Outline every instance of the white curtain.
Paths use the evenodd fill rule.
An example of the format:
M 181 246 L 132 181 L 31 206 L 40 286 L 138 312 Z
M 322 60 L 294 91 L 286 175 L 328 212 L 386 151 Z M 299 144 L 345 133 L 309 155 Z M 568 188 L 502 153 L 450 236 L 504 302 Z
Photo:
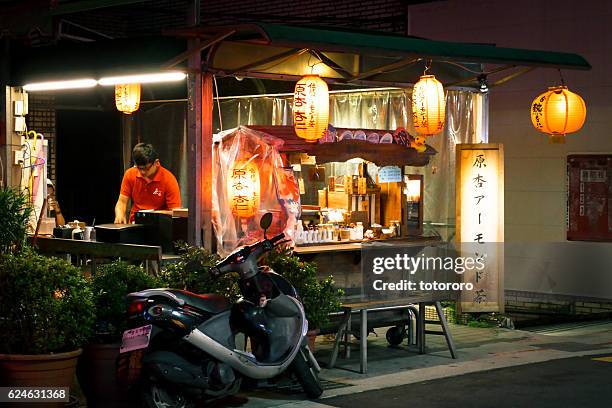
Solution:
M 445 238 L 451 238 L 454 232 L 455 204 L 455 144 L 460 143 L 486 143 L 488 139 L 488 98 L 486 94 L 460 90 L 448 90 L 447 95 L 446 125 L 442 133 L 427 139 L 427 143 L 437 150 L 429 165 L 422 168 L 410 167 L 406 169 L 407 173 L 423 174 L 425 179 L 425 221 L 434 223 L 438 232 Z M 416 134 L 412 124 L 411 103 L 411 89 L 386 89 L 336 93 L 330 94 L 330 123 L 336 127 L 394 130 L 399 127 L 405 127 L 411 134 Z M 292 125 L 291 103 L 292 96 L 270 97 L 262 97 L 224 99 L 220 102 L 223 126 L 223 130 L 243 125 Z M 220 129 L 218 121 L 218 112 L 214 112 L 214 129 Z

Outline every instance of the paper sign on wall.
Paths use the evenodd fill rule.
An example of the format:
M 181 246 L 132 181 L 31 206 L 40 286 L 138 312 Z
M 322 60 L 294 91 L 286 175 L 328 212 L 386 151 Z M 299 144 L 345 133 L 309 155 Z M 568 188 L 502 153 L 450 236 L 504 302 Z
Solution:
M 379 169 L 378 176 L 378 183 L 391 182 L 402 182 L 401 168 L 397 166 L 386 166 Z

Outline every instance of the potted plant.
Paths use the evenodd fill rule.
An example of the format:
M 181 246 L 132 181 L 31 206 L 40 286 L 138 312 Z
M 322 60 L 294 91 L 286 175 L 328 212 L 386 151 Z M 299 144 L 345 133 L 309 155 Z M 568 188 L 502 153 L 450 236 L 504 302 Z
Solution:
M 329 314 L 340 309 L 340 300 L 344 293 L 341 289 L 335 288 L 333 277 L 329 276 L 320 281 L 317 275 L 317 264 L 310 262 L 305 262 L 296 256 L 292 255 L 290 248 L 279 248 L 269 253 L 266 263 L 276 272 L 288 279 L 296 289 L 304 307 L 309 326 L 309 347 L 314 351 L 314 341 L 321 327 L 329 322 Z
M 165 286 L 159 278 L 149 275 L 141 266 L 131 265 L 122 261 L 115 261 L 111 263 L 101 265 L 97 268 L 91 280 L 95 306 L 95 321 L 90 342 L 84 349 L 77 368 L 79 383 L 87 399 L 88 406 L 108 406 L 124 397 L 122 391 L 117 385 L 115 379 L 115 362 L 119 352 L 121 337 L 123 332 L 126 328 L 126 306 L 125 297 L 129 293 L 146 289 Z
M 25 245 L 29 219 L 32 213 L 28 197 L 18 189 L 4 188 L 0 190 L 0 381 L 3 386 L 37 386 L 70 387 L 73 381 L 77 358 L 81 351 L 80 347 L 89 337 L 93 320 L 93 295 L 87 282 L 77 268 L 60 259 L 41 256 Z
M 177 242 L 177 247 L 179 250 L 180 259 L 176 262 L 165 265 L 160 274 L 161 278 L 168 287 L 186 290 L 199 294 L 212 293 L 223 295 L 233 302 L 240 296 L 240 291 L 237 284 L 237 277 L 233 274 L 228 274 L 215 278 L 207 271 L 219 261 L 219 257 L 202 248 L 189 245 L 183 242 Z
M 81 352 L 80 348 L 89 338 L 93 321 L 93 295 L 89 285 L 79 269 L 58 258 L 48 258 L 35 253 L 32 249 L 25 247 L 17 253 L 0 253 L 0 383 L 4 386 L 39 386 L 70 387 L 73 381 L 77 359 Z

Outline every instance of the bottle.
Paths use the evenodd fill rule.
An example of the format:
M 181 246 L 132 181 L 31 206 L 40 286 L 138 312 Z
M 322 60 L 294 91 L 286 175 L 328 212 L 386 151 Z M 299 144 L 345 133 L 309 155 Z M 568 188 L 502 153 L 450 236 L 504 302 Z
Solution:
M 363 240 L 364 229 L 363 224 L 362 222 L 357 222 L 357 224 L 355 228 L 355 239 L 358 240 Z
M 304 243 L 304 230 L 303 225 L 301 219 L 297 220 L 296 230 L 295 237 L 295 242 L 296 244 L 300 244 Z

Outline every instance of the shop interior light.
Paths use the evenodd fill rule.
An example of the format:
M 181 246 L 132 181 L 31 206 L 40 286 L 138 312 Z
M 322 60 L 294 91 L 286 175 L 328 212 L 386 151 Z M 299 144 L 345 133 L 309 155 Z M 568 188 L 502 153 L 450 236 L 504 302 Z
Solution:
M 97 85 L 97 81 L 93 79 L 79 79 L 75 80 L 56 81 L 33 83 L 27 84 L 23 86 L 23 89 L 30 92 L 35 91 L 40 91 L 59 90 L 68 89 L 89 88 L 93 87 Z
M 186 74 L 182 72 L 171 72 L 147 74 L 135 75 L 117 76 L 101 78 L 97 83 L 105 86 L 108 85 L 129 84 L 134 83 L 148 83 L 171 82 L 182 80 L 186 78 Z
M 405 192 L 408 202 L 420 202 L 421 196 L 421 180 L 415 179 L 406 180 L 406 188 Z

